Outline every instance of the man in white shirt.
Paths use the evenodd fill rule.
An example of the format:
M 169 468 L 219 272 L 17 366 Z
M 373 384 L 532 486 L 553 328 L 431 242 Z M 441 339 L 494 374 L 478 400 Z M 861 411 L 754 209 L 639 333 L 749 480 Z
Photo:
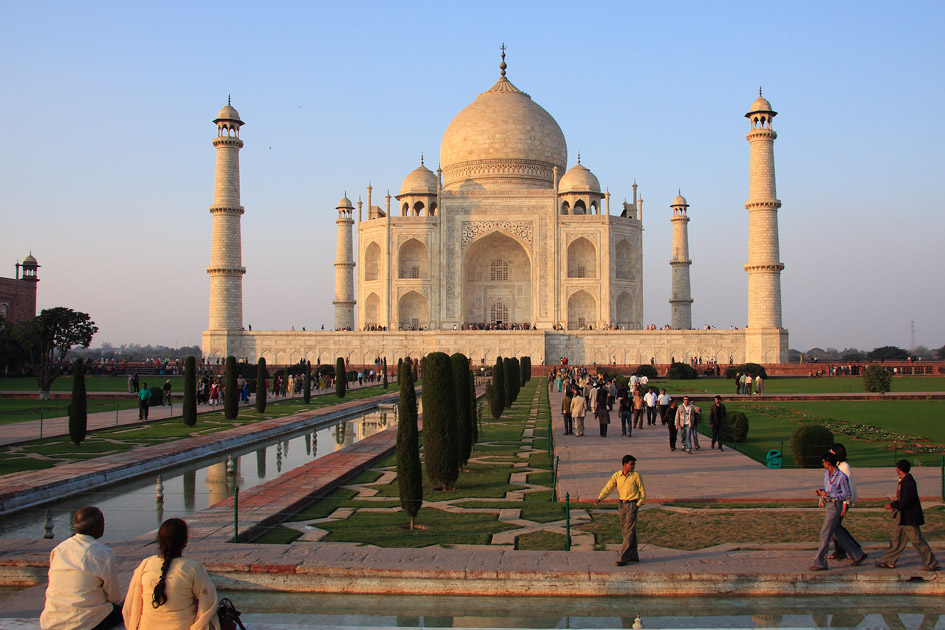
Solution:
M 122 624 L 121 610 L 122 606 L 115 554 L 110 548 L 97 541 L 104 533 L 104 516 L 97 507 L 89 506 L 78 509 L 73 518 L 73 527 L 76 534 L 58 545 L 51 553 L 45 602 L 45 606 L 40 618 L 40 629 L 47 630 L 67 628 L 71 630 L 104 630 Z
M 647 425 L 656 425 L 656 407 L 658 399 L 658 396 L 654 388 L 650 387 L 647 393 L 644 397 L 644 401 L 646 405 L 647 419 Z
M 667 394 L 665 388 L 663 388 L 657 400 L 657 412 L 660 416 L 663 424 L 667 424 L 667 419 L 665 416 L 665 410 L 669 407 L 672 400 L 671 396 Z M 675 418 L 670 418 L 671 423 L 675 423 Z

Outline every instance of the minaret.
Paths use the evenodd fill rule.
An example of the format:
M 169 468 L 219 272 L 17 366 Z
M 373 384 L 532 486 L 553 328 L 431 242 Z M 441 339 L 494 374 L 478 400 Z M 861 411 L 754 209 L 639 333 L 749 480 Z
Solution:
M 689 205 L 680 192 L 671 205 L 673 215 L 671 220 L 673 225 L 673 255 L 670 263 L 672 271 L 672 297 L 669 301 L 671 305 L 671 325 L 673 329 L 679 329 L 688 330 L 692 328 L 691 306 L 693 302 L 691 296 L 690 267 L 692 262 L 689 258 L 688 229 L 689 218 L 686 213 Z
M 749 213 L 748 263 L 744 267 L 748 274 L 748 330 L 782 328 L 780 274 L 784 267 L 779 258 L 778 210 L 782 204 L 776 197 L 776 191 L 773 143 L 777 135 L 770 125 L 776 114 L 768 101 L 762 97 L 759 88 L 759 96 L 752 104 L 749 112 L 745 115 L 750 121 L 750 131 L 746 137 L 750 144 L 750 167 L 749 200 L 744 204 Z
M 337 207 L 338 215 L 336 222 L 338 229 L 337 240 L 336 277 L 335 287 L 336 295 L 333 303 L 335 307 L 335 330 L 348 329 L 354 330 L 354 309 L 356 302 L 354 295 L 354 272 L 353 241 L 352 230 L 354 222 L 352 215 L 354 208 L 351 201 L 345 196 L 339 202 Z
M 238 112 L 231 105 L 228 97 L 228 104 L 222 108 L 214 122 L 217 126 L 218 134 L 213 143 L 217 150 L 214 196 L 214 202 L 210 209 L 213 219 L 211 255 L 211 263 L 207 270 L 210 277 L 210 294 L 209 327 L 211 331 L 227 330 L 238 331 L 242 328 L 242 277 L 246 270 L 241 263 L 241 219 L 244 209 L 240 204 L 240 185 L 239 152 L 243 144 L 239 137 L 240 128 L 244 123 L 240 120 Z

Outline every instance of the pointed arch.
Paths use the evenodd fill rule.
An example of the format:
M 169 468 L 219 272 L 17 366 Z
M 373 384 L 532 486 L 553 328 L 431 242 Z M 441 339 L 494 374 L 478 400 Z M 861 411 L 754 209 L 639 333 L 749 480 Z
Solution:
M 404 242 L 400 247 L 398 254 L 398 278 L 403 279 L 429 279 L 429 253 L 426 245 L 415 238 L 411 238 Z
M 632 247 L 628 239 L 622 239 L 616 244 L 615 263 L 615 278 L 619 280 L 633 280 L 632 265 Z
M 402 296 L 398 302 L 398 320 L 400 329 L 405 330 L 417 330 L 429 328 L 429 310 L 427 298 L 416 291 L 409 291 Z
M 567 278 L 593 278 L 597 277 L 597 253 L 596 248 L 587 238 L 581 237 L 574 240 L 567 248 Z
M 568 330 L 579 330 L 592 327 L 598 329 L 596 316 L 597 310 L 597 303 L 594 297 L 586 291 L 580 290 L 568 298 Z
M 380 323 L 379 319 L 380 309 L 380 299 L 376 293 L 372 292 L 365 298 L 364 317 L 364 325 L 376 325 Z
M 380 268 L 381 249 L 377 242 L 371 242 L 365 250 L 364 259 L 365 277 L 365 281 L 373 281 L 378 280 L 379 276 Z

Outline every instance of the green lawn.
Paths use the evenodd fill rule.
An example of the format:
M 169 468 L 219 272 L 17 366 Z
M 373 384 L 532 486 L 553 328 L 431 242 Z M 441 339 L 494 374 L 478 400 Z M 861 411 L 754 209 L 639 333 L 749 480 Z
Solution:
M 87 392 L 115 392 L 128 393 L 128 383 L 127 376 L 87 376 L 85 380 Z M 39 392 L 35 378 L 29 377 L 22 378 L 0 378 L 0 392 L 18 391 Z M 183 391 L 183 376 L 165 376 L 149 375 L 139 377 L 141 383 L 147 383 L 152 387 L 162 387 L 166 380 L 170 380 L 172 385 L 172 392 L 179 394 Z M 54 381 L 51 388 L 51 392 L 71 392 L 72 386 L 72 376 L 61 376 Z
M 7 399 L 0 399 L 0 425 L 40 419 L 66 416 L 69 403 L 69 399 L 42 401 L 34 399 Z M 101 401 L 90 399 L 87 404 L 87 413 L 114 412 L 118 409 L 137 408 L 137 403 L 135 399 Z M 175 407 L 179 409 L 179 405 L 175 403 Z
M 811 394 L 834 393 L 863 393 L 862 377 L 822 377 L 818 378 L 800 377 L 772 377 L 764 381 L 764 394 Z M 734 395 L 735 391 L 734 381 L 720 377 L 701 377 L 695 380 L 681 380 L 651 379 L 648 384 L 658 388 L 665 387 L 671 395 L 684 393 Z M 915 377 L 911 375 L 892 378 L 892 392 L 945 392 L 945 377 L 941 376 Z
M 745 412 L 749 420 L 748 442 L 738 445 L 738 449 L 759 461 L 764 461 L 764 455 L 772 448 L 780 449 L 779 444 L 783 441 L 785 467 L 794 464 L 790 451 L 790 435 L 803 421 L 823 424 L 832 430 L 836 439 L 846 445 L 850 460 L 856 467 L 891 466 L 898 458 L 907 457 L 913 464 L 939 466 L 945 449 L 945 400 L 926 401 L 848 401 L 744 403 L 731 402 L 727 405 L 728 411 L 740 410 Z

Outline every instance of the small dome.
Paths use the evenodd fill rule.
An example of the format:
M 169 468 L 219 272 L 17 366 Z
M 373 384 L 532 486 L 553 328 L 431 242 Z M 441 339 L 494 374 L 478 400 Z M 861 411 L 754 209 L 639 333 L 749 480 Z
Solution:
M 403 181 L 400 192 L 400 195 L 414 194 L 421 195 L 437 194 L 437 176 L 422 164 L 419 167 L 411 172 Z
M 679 193 L 673 200 L 672 206 L 688 206 L 687 200 Z
M 760 95 L 752 104 L 750 108 L 750 112 L 755 112 L 772 111 L 772 107 L 769 101 Z
M 354 207 L 350 199 L 345 196 L 338 203 L 336 208 L 353 208 Z
M 559 184 L 559 193 L 576 192 L 592 192 L 601 193 L 599 179 L 588 169 L 579 163 L 564 174 L 561 178 Z
M 28 254 L 23 260 L 22 264 L 25 265 L 37 265 L 38 263 L 36 259 L 30 254 Z
M 228 121 L 234 121 L 242 123 L 240 119 L 239 114 L 235 108 L 230 104 L 228 99 L 228 103 L 218 112 L 217 118 L 213 122 Z

